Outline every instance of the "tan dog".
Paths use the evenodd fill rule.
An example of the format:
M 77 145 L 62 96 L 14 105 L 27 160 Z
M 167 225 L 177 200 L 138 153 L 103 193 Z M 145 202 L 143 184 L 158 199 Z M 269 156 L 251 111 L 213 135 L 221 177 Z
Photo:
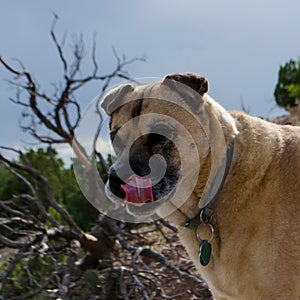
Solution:
M 206 79 L 195 74 L 169 75 L 164 81 L 144 86 L 125 85 L 111 92 L 104 101 L 103 107 L 111 117 L 111 135 L 118 158 L 110 171 L 107 192 L 108 196 L 116 201 L 126 198 L 130 213 L 142 216 L 151 214 L 154 209 L 178 226 L 180 238 L 203 277 L 207 282 L 215 299 L 295 299 L 300 300 L 300 128 L 276 125 L 239 112 L 229 113 L 207 95 L 208 84 Z M 142 183 L 141 179 L 128 174 L 123 176 L 131 178 L 127 181 L 120 178 L 117 171 L 122 170 L 125 158 L 124 153 L 128 143 L 132 143 L 129 154 L 131 169 L 140 177 L 147 175 L 150 171 L 148 162 L 152 154 L 162 155 L 167 163 L 164 177 L 150 190 L 146 188 L 147 193 L 139 190 L 142 200 L 131 199 L 132 190 L 127 187 L 132 180 Z M 184 191 L 192 189 L 187 200 L 179 205 L 168 216 L 168 207 L 183 195 L 178 186 Z M 195 151 L 199 160 L 200 169 L 191 161 L 182 159 L 182 153 L 187 157 L 191 156 Z M 122 130 L 123 125 L 134 117 L 147 115 L 151 117 L 133 123 Z M 192 137 L 193 143 L 178 138 L 186 135 L 177 123 L 182 124 Z M 160 204 L 147 209 L 147 204 L 143 205 L 149 197 L 151 202 Z M 189 87 L 183 93 L 176 83 L 180 83 Z M 134 132 L 139 134 L 139 139 L 131 138 Z M 193 178 L 197 178 L 195 186 L 190 183 Z M 158 115 L 163 115 L 169 118 L 160 120 Z M 188 164 L 183 172 L 182 164 Z M 160 99 L 171 99 L 164 102 Z M 154 133 L 149 133 L 152 127 Z

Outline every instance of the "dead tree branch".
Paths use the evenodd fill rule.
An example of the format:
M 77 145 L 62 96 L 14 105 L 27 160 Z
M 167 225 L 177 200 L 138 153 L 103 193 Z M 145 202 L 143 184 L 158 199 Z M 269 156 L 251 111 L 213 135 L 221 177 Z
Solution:
M 0 162 L 18 181 L 23 189 L 20 193 L 14 193 L 6 199 L 0 199 L 0 258 L 5 257 L 0 276 L 0 289 L 5 299 L 31 299 L 38 296 L 59 299 L 68 299 L 77 298 L 94 299 L 95 295 L 103 295 L 103 299 L 190 299 L 189 296 L 199 299 L 209 299 L 210 295 L 202 281 L 197 276 L 176 236 L 176 228 L 164 221 L 158 221 L 152 224 L 125 224 L 102 215 L 88 234 L 81 229 L 63 203 L 58 200 L 50 180 L 38 170 L 24 152 L 13 148 L 0 146 Z M 66 34 L 60 40 L 56 32 L 58 17 L 54 13 L 54 18 L 50 31 L 50 36 L 57 52 L 63 73 L 61 81 L 53 85 L 53 92 L 44 92 L 40 85 L 19 60 L 16 67 L 0 56 L 0 64 L 14 78 L 8 81 L 16 90 L 16 96 L 10 100 L 23 109 L 21 128 L 32 136 L 37 143 L 52 145 L 65 143 L 73 147 L 77 158 L 89 174 L 92 161 L 82 146 L 74 137 L 74 131 L 81 117 L 81 107 L 77 92 L 86 85 L 96 81 L 102 84 L 101 92 L 106 91 L 114 78 L 132 80 L 126 69 L 132 63 L 145 60 L 138 58 L 129 59 L 122 57 L 113 49 L 116 63 L 111 72 L 102 75 L 96 58 L 97 52 L 95 36 L 92 45 L 91 60 L 92 68 L 89 74 L 82 74 L 85 52 L 85 47 L 82 34 L 73 38 L 72 57 L 65 56 Z M 101 165 L 102 176 L 107 176 L 108 167 L 106 160 L 96 149 L 96 142 L 99 132 L 98 128 L 94 141 L 94 162 Z M 2 153 L 8 150 L 16 155 L 18 159 L 10 159 Z M 21 288 L 18 280 L 25 282 Z

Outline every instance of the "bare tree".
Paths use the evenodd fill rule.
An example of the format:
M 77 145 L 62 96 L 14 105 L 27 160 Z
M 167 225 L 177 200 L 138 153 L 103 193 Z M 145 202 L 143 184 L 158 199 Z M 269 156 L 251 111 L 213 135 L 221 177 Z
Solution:
M 205 285 L 196 275 L 195 271 L 184 250 L 177 240 L 175 228 L 163 221 L 156 221 L 151 224 L 132 225 L 120 222 L 100 214 L 91 232 L 86 233 L 78 226 L 69 213 L 56 198 L 48 178 L 40 174 L 25 154 L 20 150 L 1 146 L 0 162 L 26 187 L 26 192 L 14 195 L 9 199 L 0 199 L 0 253 L 7 253 L 7 259 L 1 267 L 0 284 L 2 299 L 69 299 L 80 297 L 91 299 L 210 299 L 210 294 Z M 74 136 L 74 131 L 81 117 L 81 107 L 76 95 L 77 91 L 94 81 L 101 81 L 103 93 L 114 78 L 130 79 L 130 75 L 125 71 L 128 65 L 144 59 L 138 58 L 129 59 L 119 57 L 115 51 L 116 65 L 111 73 L 102 75 L 96 59 L 96 41 L 93 41 L 91 59 L 93 68 L 90 74 L 84 76 L 81 72 L 81 67 L 84 61 L 85 48 L 82 35 L 78 37 L 73 45 L 73 55 L 70 59 L 65 56 L 64 47 L 66 36 L 60 43 L 55 30 L 58 18 L 55 14 L 50 34 L 59 56 L 63 71 L 63 81 L 54 86 L 54 92 L 50 94 L 45 93 L 29 71 L 19 62 L 19 67 L 13 66 L 0 56 L 0 64 L 14 77 L 8 82 L 16 88 L 16 96 L 9 100 L 25 109 L 22 116 L 21 128 L 41 144 L 48 145 L 67 144 L 71 147 Z M 90 161 L 80 144 L 75 144 L 75 153 L 88 172 L 90 168 Z M 19 289 L 16 275 L 21 268 L 26 275 L 28 285 L 25 290 Z M 102 167 L 102 171 L 107 172 L 106 160 L 95 150 L 95 157 Z M 18 155 L 19 160 L 10 160 L 4 154 L 8 150 Z M 19 206 L 20 201 L 35 208 L 39 213 L 33 215 L 26 205 Z M 50 212 L 49 207 L 60 217 L 55 217 Z

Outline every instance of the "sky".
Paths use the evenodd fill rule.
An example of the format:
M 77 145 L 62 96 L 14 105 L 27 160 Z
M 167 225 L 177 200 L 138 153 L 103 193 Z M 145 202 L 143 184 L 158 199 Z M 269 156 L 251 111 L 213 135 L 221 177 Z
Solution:
M 279 67 L 291 59 L 297 59 L 300 54 L 300 0 L 254 0 L 250 1 L 222 0 L 207 1 L 197 0 L 129 0 L 125 1 L 115 0 L 64 1 L 60 0 L 44 1 L 0 0 L 1 5 L 0 20 L 0 55 L 9 62 L 16 66 L 15 58 L 19 59 L 34 76 L 45 90 L 50 89 L 51 83 L 61 81 L 62 69 L 49 33 L 53 18 L 52 11 L 59 15 L 56 31 L 60 39 L 67 33 L 66 50 L 70 44 L 74 35 L 83 34 L 86 45 L 86 56 L 90 55 L 93 36 L 96 34 L 97 56 L 102 73 L 108 73 L 116 65 L 112 50 L 113 46 L 120 56 L 124 54 L 128 57 L 147 57 L 146 62 L 137 62 L 127 67 L 132 77 L 162 77 L 170 73 L 194 72 L 205 76 L 210 82 L 209 95 L 229 110 L 246 110 L 253 115 L 268 117 L 284 114 L 276 105 L 273 94 L 277 79 Z M 0 66 L 0 126 L 0 145 L 19 147 L 31 146 L 23 142 L 28 139 L 18 126 L 22 110 L 7 99 L 14 96 L 14 91 L 5 80 L 12 77 Z M 99 93 L 100 86 L 94 84 L 82 92 L 80 101 L 83 108 Z M 92 66 L 87 63 L 85 70 Z

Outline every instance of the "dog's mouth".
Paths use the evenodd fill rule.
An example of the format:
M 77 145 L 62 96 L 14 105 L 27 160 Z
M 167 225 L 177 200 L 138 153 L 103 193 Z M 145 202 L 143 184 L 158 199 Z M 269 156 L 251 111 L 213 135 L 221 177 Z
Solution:
M 123 184 L 122 183 L 121 188 L 125 193 L 125 201 L 130 204 L 132 204 L 138 206 L 142 206 L 147 203 L 151 203 L 154 202 L 154 199 L 152 187 L 152 182 L 150 178 L 143 178 L 135 174 L 131 176 L 130 176 L 127 181 Z
M 123 203 L 126 207 L 128 213 L 133 216 L 149 217 L 156 213 L 157 209 L 166 203 L 170 199 L 173 197 L 176 189 L 176 184 L 179 179 L 179 175 L 169 174 L 162 179 L 157 184 L 153 179 L 142 177 L 136 174 L 132 174 L 124 183 L 120 179 L 110 178 L 108 183 L 106 186 L 106 194 L 114 203 Z M 109 173 L 114 175 L 114 171 Z

